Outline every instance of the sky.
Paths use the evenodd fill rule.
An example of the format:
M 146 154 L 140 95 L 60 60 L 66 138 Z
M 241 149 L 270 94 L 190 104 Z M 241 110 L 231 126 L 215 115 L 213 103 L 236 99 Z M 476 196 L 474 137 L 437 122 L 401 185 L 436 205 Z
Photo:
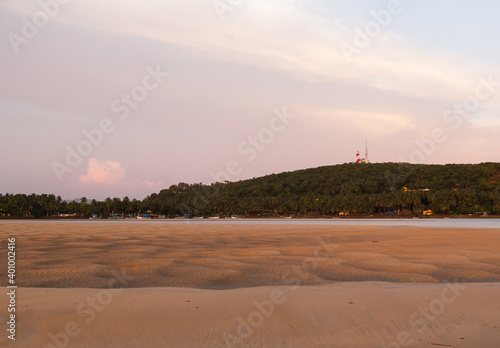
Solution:
M 0 193 L 52 193 L 67 199 L 86 197 L 98 199 L 126 196 L 139 199 L 177 183 L 210 183 L 223 180 L 236 181 L 269 174 L 354 161 L 357 150 L 364 156 L 366 140 L 371 162 L 405 162 L 434 164 L 500 162 L 500 56 L 498 16 L 500 1 L 430 0 L 362 0 L 340 1 L 316 0 L 119 0 L 2 0 L 0 10 Z

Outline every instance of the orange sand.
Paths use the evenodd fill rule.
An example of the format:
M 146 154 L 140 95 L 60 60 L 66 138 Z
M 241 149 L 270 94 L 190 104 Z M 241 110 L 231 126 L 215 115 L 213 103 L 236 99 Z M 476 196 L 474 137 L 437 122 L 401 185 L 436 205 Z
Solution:
M 17 339 L 14 343 L 7 338 L 6 323 L 0 336 L 0 346 L 15 347 L 269 347 L 430 347 L 441 346 L 464 347 L 497 347 L 500 343 L 500 278 L 500 231 L 493 229 L 453 229 L 389 227 L 241 225 L 152 223 L 70 223 L 15 221 L 0 222 L 1 258 L 6 259 L 6 239 L 13 236 L 17 241 Z M 8 296 L 0 296 L 0 321 L 8 321 Z M 6 267 L 1 267 L 0 278 L 6 286 Z M 462 283 L 456 287 L 443 282 L 456 280 Z

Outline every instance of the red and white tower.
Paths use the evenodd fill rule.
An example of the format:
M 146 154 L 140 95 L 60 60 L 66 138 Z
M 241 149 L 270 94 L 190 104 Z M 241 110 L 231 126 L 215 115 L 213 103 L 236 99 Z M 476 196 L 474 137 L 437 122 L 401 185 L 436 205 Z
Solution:
M 356 153 L 356 159 L 355 163 L 370 163 L 370 160 L 368 158 L 368 151 L 367 140 L 365 143 L 365 156 L 364 158 L 360 158 L 360 153 L 358 150 Z

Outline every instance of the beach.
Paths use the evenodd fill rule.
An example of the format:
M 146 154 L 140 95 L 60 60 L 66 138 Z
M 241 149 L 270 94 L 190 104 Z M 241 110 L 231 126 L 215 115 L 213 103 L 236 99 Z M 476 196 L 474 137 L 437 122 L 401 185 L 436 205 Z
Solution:
M 0 338 L 0 345 L 16 347 L 159 347 L 408 347 L 413 346 L 496 347 L 500 341 L 500 230 L 491 229 L 374 226 L 238 225 L 178 223 L 129 223 L 8 221 L 0 223 L 1 256 L 7 260 L 7 237 L 16 237 L 17 322 L 15 342 L 8 339 L 6 331 Z M 0 301 L 1 322 L 8 322 L 8 296 L 1 296 Z M 6 287 L 7 273 L 3 266 L 0 277 Z

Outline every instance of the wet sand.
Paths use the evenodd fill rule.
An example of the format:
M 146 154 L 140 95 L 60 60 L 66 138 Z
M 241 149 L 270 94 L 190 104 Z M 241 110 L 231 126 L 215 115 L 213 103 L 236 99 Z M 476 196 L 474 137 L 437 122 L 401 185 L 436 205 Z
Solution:
M 16 222 L 0 224 L 0 237 L 3 243 L 9 234 L 16 237 L 18 254 L 18 285 L 23 287 L 80 288 L 107 287 L 114 268 L 134 277 L 127 287 L 182 287 L 206 289 L 226 289 L 257 286 L 282 285 L 287 273 L 298 268 L 302 271 L 301 285 L 315 285 L 343 281 L 434 282 L 452 281 L 469 282 L 483 282 L 500 281 L 500 232 L 496 229 L 447 229 L 400 227 L 303 226 L 146 223 L 51 223 Z M 0 279 L 6 280 L 6 268 L 1 268 Z
M 11 344 L 4 333 L 0 338 L 0 346 L 68 347 L 156 347 L 160 346 L 187 347 L 395 347 L 411 346 L 497 347 L 500 339 L 500 231 L 496 229 L 452 229 L 397 227 L 238 225 L 175 223 L 73 223 L 17 221 L 0 223 L 1 257 L 6 260 L 6 239 L 16 237 L 18 290 L 17 299 L 17 341 Z M 8 296 L 1 296 L 0 308 L 7 308 Z M 5 266 L 0 272 L 4 287 L 7 279 Z M 6 322 L 7 312 L 0 310 L 0 320 Z

